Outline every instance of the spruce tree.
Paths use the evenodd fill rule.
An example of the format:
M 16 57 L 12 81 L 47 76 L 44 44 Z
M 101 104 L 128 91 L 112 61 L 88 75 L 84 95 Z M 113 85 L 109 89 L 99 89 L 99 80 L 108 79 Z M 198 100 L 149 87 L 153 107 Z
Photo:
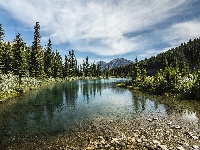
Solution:
M 132 82 L 134 86 L 139 86 L 139 85 L 141 81 L 141 70 L 139 66 L 139 64 L 136 56 L 134 67 L 133 65 L 132 76 Z
M 90 75 L 90 67 L 89 60 L 87 59 L 89 59 L 87 55 L 85 63 L 84 66 L 85 64 L 84 69 L 84 73 L 85 77 L 91 76 Z
M 6 43 L 5 44 L 5 48 L 3 54 L 3 66 L 4 70 L 3 68 L 3 73 L 7 74 L 13 71 L 12 69 L 13 65 L 13 55 L 12 46 L 10 42 Z
M 19 76 L 19 86 L 21 83 L 21 79 L 23 76 L 27 76 L 28 72 L 28 67 L 26 55 L 26 46 L 21 37 L 20 36 L 19 32 L 18 34 L 14 40 L 13 51 L 13 58 L 14 56 L 13 63 L 13 68 L 14 74 Z
M 46 49 L 44 53 L 44 71 L 47 77 L 49 77 L 53 76 L 53 59 L 54 61 L 52 47 L 51 41 L 49 38 L 48 43 Z
M 71 51 L 69 51 L 69 56 L 68 54 L 69 62 L 69 75 L 70 77 L 75 76 L 77 76 L 78 72 L 77 61 L 73 50 Z
M 53 74 L 54 78 L 60 77 L 59 78 L 63 77 L 62 76 L 62 58 L 58 51 L 56 49 L 56 53 L 54 59 L 54 76 Z
M 97 77 L 100 77 L 101 75 L 101 65 L 99 63 L 97 66 Z
M 42 50 L 42 48 L 40 42 L 40 37 L 41 39 L 40 32 L 40 27 L 39 22 L 36 22 L 36 25 L 34 27 L 34 40 L 32 45 L 31 58 L 31 67 L 30 71 L 31 71 L 30 73 L 32 77 L 43 77 L 44 73 L 44 54 Z
M 5 43 L 3 42 L 4 40 L 4 31 L 1 24 L 0 25 L 0 73 L 3 73 L 4 67 L 4 63 L 3 58 L 4 60 L 3 56 L 5 51 Z
M 69 60 L 67 56 L 65 54 L 65 58 L 63 68 L 63 77 L 65 78 L 69 76 Z
M 1 24 L 0 25 L 0 42 L 3 42 L 4 40 L 4 31 Z

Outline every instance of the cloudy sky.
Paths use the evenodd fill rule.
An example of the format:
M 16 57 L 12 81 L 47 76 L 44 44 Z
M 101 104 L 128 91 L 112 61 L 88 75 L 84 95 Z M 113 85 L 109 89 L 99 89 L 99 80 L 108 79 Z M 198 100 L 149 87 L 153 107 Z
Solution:
M 88 56 L 91 63 L 92 62 L 102 60 L 107 62 L 114 58 L 124 58 L 132 60 L 137 56 L 139 60 L 150 57 L 174 47 L 178 46 L 182 43 L 192 39 L 200 37 L 200 0 L 0 0 L 0 22 L 2 25 L 5 32 L 5 41 L 13 41 L 18 32 L 20 33 L 24 41 L 29 45 L 31 45 L 33 41 L 33 35 L 35 22 L 39 21 L 41 28 L 41 42 L 43 46 L 47 44 L 48 39 L 51 39 L 54 50 L 58 50 L 62 56 L 68 55 L 68 51 L 73 49 L 78 60 L 80 62 Z

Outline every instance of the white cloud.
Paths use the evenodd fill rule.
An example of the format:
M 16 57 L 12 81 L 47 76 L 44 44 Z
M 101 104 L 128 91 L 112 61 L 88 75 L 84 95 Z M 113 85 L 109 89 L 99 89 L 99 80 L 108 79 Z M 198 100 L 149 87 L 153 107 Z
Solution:
M 185 42 L 189 40 L 190 39 L 198 38 L 200 35 L 200 19 L 196 19 L 191 21 L 179 23 L 172 26 L 165 30 L 163 36 L 163 40 L 173 46 L 178 46 L 185 41 Z
M 147 0 L 143 1 L 137 0 L 122 0 L 116 1 L 112 0 L 110 1 L 78 0 L 74 1 L 70 0 L 63 0 L 59 1 L 47 0 L 38 1 L 30 0 L 29 1 L 23 0 L 10 0 L 9 2 L 5 0 L 1 0 L 0 5 L 9 11 L 12 15 L 23 23 L 31 27 L 35 26 L 35 21 L 39 21 L 41 26 L 41 30 L 45 32 L 47 36 L 42 38 L 45 42 L 49 37 L 55 44 L 70 43 L 73 47 L 73 49 L 95 53 L 95 54 L 105 56 L 120 55 L 140 49 L 141 45 L 145 44 L 149 41 L 146 39 L 140 40 L 141 37 L 136 36 L 129 38 L 125 37 L 124 34 L 153 28 L 158 23 L 176 14 L 173 10 L 179 11 L 179 7 L 184 4 L 187 0 L 181 0 L 177 1 L 165 0 L 164 1 L 156 0 L 149 1 Z M 174 29 L 178 28 L 178 25 L 174 27 Z

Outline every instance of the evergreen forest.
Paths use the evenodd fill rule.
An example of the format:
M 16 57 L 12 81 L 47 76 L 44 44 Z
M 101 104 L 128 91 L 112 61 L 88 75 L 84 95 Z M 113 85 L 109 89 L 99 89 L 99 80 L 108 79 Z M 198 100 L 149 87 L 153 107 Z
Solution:
M 187 43 L 181 43 L 181 45 L 175 48 L 173 48 L 165 52 L 161 53 L 156 56 L 152 56 L 151 58 L 145 58 L 144 60 L 138 61 L 136 56 L 134 63 L 124 67 L 120 67 L 110 70 L 110 75 L 118 77 L 126 77 L 128 76 L 132 78 L 132 82 L 129 84 L 134 88 L 139 89 L 144 92 L 153 93 L 151 94 L 171 96 L 181 99 L 200 100 L 200 38 L 197 38 L 193 40 L 190 39 Z
M 17 34 L 13 42 L 5 42 L 4 40 L 5 34 L 2 26 L 0 23 L 0 100 L 16 94 L 24 91 L 28 89 L 34 89 L 41 85 L 50 83 L 51 82 L 67 80 L 73 80 L 79 77 L 79 79 L 98 78 L 108 73 L 102 72 L 100 64 L 96 65 L 95 62 L 90 64 L 89 63 L 89 58 L 84 59 L 82 64 L 77 64 L 77 60 L 75 54 L 73 50 L 69 51 L 69 55 L 68 53 L 63 59 L 58 50 L 53 50 L 51 41 L 49 38 L 47 45 L 42 46 L 40 40 L 41 39 L 40 32 L 40 25 L 37 21 L 34 27 L 34 32 L 33 41 L 31 46 L 27 46 L 23 40 L 20 33 Z

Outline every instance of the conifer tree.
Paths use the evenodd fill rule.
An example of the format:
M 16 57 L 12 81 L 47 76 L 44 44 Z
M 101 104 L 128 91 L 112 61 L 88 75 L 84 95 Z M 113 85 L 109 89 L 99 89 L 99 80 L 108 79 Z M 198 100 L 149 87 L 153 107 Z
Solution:
M 0 73 L 3 73 L 4 67 L 4 63 L 3 58 L 4 60 L 3 56 L 5 51 L 5 43 L 3 43 L 4 39 L 4 31 L 1 24 L 0 25 Z
M 23 76 L 27 76 L 28 72 L 28 67 L 26 55 L 26 46 L 21 37 L 20 36 L 19 32 L 18 34 L 14 40 L 13 51 L 13 58 L 14 56 L 13 63 L 13 68 L 14 74 L 19 76 L 19 86 L 21 83 L 21 79 Z
M 42 50 L 42 48 L 40 42 L 40 37 L 41 39 L 40 32 L 40 27 L 39 22 L 36 22 L 36 25 L 34 27 L 34 40 L 32 45 L 31 58 L 31 64 L 30 64 L 31 66 L 30 73 L 32 77 L 43 77 L 44 73 L 44 54 Z
M 97 66 L 97 77 L 100 77 L 101 75 L 101 65 L 99 63 Z
M 63 69 L 63 76 L 64 78 L 69 76 L 69 71 L 70 73 L 69 66 L 69 60 L 67 56 L 65 54 L 65 57 Z
M 69 62 L 69 75 L 70 77 L 75 76 L 77 76 L 78 72 L 77 73 L 78 68 L 77 65 L 77 61 L 73 50 L 71 51 L 69 51 L 69 56 L 68 54 Z
M 87 55 L 86 60 L 84 66 L 84 76 L 86 77 L 90 76 L 90 68 L 89 59 Z
M 132 72 L 132 82 L 134 86 L 139 86 L 139 85 L 141 81 L 141 70 L 139 66 L 139 64 L 137 58 L 138 57 L 136 57 L 134 66 Z
M 97 70 L 95 62 L 92 64 L 91 65 L 91 70 L 90 68 L 91 72 L 90 70 L 92 77 L 96 77 L 97 75 Z
M 54 59 L 52 48 L 51 40 L 49 38 L 48 43 L 46 49 L 44 53 L 44 71 L 47 77 L 49 77 L 53 76 L 53 69 L 54 61 L 53 63 Z
M 62 58 L 58 51 L 56 49 L 56 53 L 54 59 L 54 76 L 53 74 L 54 78 L 58 77 L 61 78 L 62 76 Z
M 4 31 L 1 24 L 0 25 L 0 42 L 3 42 L 4 40 Z
M 3 63 L 4 67 L 3 71 L 6 75 L 7 74 L 13 71 L 12 69 L 13 65 L 13 55 L 12 46 L 10 42 L 6 43 L 8 44 L 5 43 L 5 48 L 3 54 Z
M 86 69 L 86 64 L 84 60 L 83 61 L 81 69 L 82 67 L 81 71 L 82 69 L 82 73 L 83 77 L 86 77 L 86 73 L 85 75 Z

